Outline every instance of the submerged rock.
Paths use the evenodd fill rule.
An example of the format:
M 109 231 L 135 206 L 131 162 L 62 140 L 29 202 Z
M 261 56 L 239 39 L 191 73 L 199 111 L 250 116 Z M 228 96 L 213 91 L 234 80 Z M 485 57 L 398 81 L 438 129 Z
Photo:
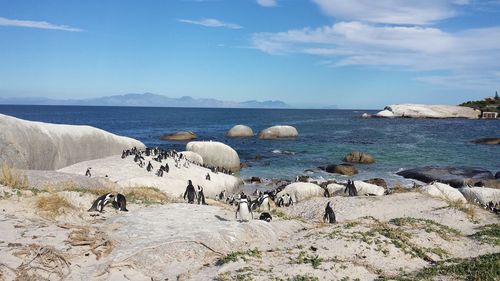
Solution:
M 141 149 L 146 148 L 142 142 L 126 137 L 119 136 L 94 127 L 88 126 L 55 124 L 40 122 L 34 122 L 20 119 L 6 115 L 0 114 L 0 163 L 4 162 L 8 165 L 20 169 L 49 170 L 54 170 L 83 161 L 101 158 L 113 155 L 121 154 L 122 150 L 134 147 Z
M 344 163 L 342 164 L 337 164 L 329 165 L 324 168 L 325 171 L 329 173 L 337 173 L 339 174 L 351 176 L 356 174 L 359 172 L 358 171 L 354 165 Z
M 427 166 L 400 171 L 397 174 L 404 177 L 418 180 L 427 183 L 435 181 L 445 183 L 457 188 L 461 187 L 472 181 L 495 179 L 490 171 L 481 168 L 473 167 L 449 167 Z
M 240 171 L 240 159 L 237 152 L 229 146 L 220 142 L 204 141 L 193 141 L 186 144 L 186 150 L 195 152 L 200 155 L 203 159 L 204 164 L 214 167 L 218 167 L 225 168 L 231 171 Z
M 473 141 L 473 143 L 480 144 L 496 145 L 500 145 L 500 138 L 481 138 Z
M 260 132 L 259 137 L 261 139 L 269 139 L 288 138 L 294 138 L 298 136 L 298 132 L 297 129 L 291 126 L 286 125 L 284 126 L 280 125 L 278 126 L 273 126 L 263 130 Z
M 182 132 L 178 132 L 170 134 L 165 134 L 160 137 L 160 139 L 165 140 L 174 140 L 179 141 L 192 140 L 197 138 L 197 135 L 194 133 L 190 131 L 180 131 Z
M 376 114 L 377 117 L 394 117 L 417 118 L 457 118 L 478 119 L 480 112 L 472 108 L 463 106 L 441 105 L 408 104 L 398 104 L 386 106 L 384 110 Z
M 254 135 L 253 130 L 249 127 L 245 125 L 237 125 L 233 127 L 226 133 L 226 136 L 231 137 L 251 137 Z
M 373 156 L 367 153 L 362 152 L 358 151 L 355 151 L 351 152 L 344 157 L 343 161 L 351 163 L 358 163 L 367 164 L 371 164 L 375 162 L 375 160 Z

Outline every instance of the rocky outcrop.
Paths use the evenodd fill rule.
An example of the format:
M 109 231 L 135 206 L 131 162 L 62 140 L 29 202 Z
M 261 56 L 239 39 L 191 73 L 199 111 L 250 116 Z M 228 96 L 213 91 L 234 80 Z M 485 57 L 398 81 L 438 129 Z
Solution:
M 194 152 L 190 151 L 184 151 L 180 152 L 183 156 L 184 157 L 188 160 L 194 163 L 199 165 L 203 165 L 204 164 L 202 156 Z
M 4 162 L 8 165 L 21 169 L 50 170 L 54 170 L 79 162 L 119 154 L 125 149 L 136 147 L 139 149 L 145 148 L 144 144 L 131 138 L 119 136 L 91 126 L 81 126 L 56 124 L 28 121 L 5 115 L 0 114 L 0 163 Z
M 367 153 L 362 152 L 358 151 L 355 151 L 351 152 L 344 157 L 343 161 L 351 163 L 371 164 L 375 162 L 375 160 L 373 156 Z
M 385 180 L 381 178 L 371 178 L 373 179 L 364 180 L 364 182 L 371 184 L 372 184 L 386 188 L 387 188 L 387 184 Z
M 385 188 L 384 188 L 380 186 L 368 183 L 361 181 L 354 181 L 354 185 L 356 188 L 358 195 L 358 196 L 365 195 L 381 196 L 385 194 Z
M 473 141 L 473 143 L 480 144 L 496 145 L 500 145 L 500 138 L 481 138 Z
M 500 189 L 489 188 L 485 187 L 466 187 L 458 189 L 462 193 L 469 203 L 478 204 L 483 206 L 488 205 L 489 202 L 493 202 L 493 204 L 500 202 Z
M 326 186 L 328 187 L 326 187 L 330 196 L 339 196 L 343 194 L 346 187 L 343 185 L 336 183 L 331 183 Z
M 464 203 L 466 202 L 466 199 L 458 189 L 454 188 L 449 185 L 437 182 L 434 183 L 426 186 L 420 187 L 420 191 L 425 194 L 427 194 L 433 197 L 436 197 L 441 198 L 448 201 L 454 202 L 458 201 Z
M 237 125 L 233 127 L 226 133 L 226 136 L 231 137 L 251 137 L 254 135 L 253 130 L 249 127 L 245 125 Z
M 412 104 L 399 104 L 393 105 L 386 106 L 384 110 L 379 112 L 374 116 L 379 117 L 386 117 L 390 118 L 393 117 L 416 118 L 457 118 L 478 119 L 480 112 L 468 107 L 447 105 L 434 105 Z
M 170 140 L 181 141 L 192 140 L 197 138 L 197 135 L 194 133 L 190 131 L 180 131 L 182 132 L 178 132 L 170 134 L 165 134 L 160 137 L 160 139 L 165 140 Z
M 277 194 L 276 198 L 279 198 L 283 194 L 289 194 L 294 202 L 295 203 L 314 197 L 324 197 L 324 189 L 319 186 L 319 185 L 311 183 L 296 182 L 288 185 L 281 191 Z
M 278 125 L 280 126 L 273 126 L 263 130 L 260 132 L 259 137 L 261 139 L 270 139 L 289 138 L 294 138 L 298 136 L 298 132 L 296 128 L 287 125 L 285 126 Z
M 231 171 L 240 171 L 240 159 L 237 152 L 234 149 L 227 145 L 219 142 L 205 141 L 193 141 L 186 144 L 186 150 L 195 152 L 200 155 L 203 159 L 204 164 L 208 165 L 208 166 L 225 168 Z
M 358 171 L 354 165 L 348 164 L 342 163 L 344 164 L 339 164 L 329 165 L 325 167 L 324 168 L 325 171 L 329 173 L 336 173 L 349 176 L 352 176 L 358 173 Z
M 404 177 L 418 180 L 427 183 L 436 181 L 448 184 L 454 187 L 459 188 L 473 181 L 495 179 L 490 171 L 481 168 L 473 167 L 449 167 L 427 166 L 423 167 L 405 170 L 398 172 L 397 174 Z

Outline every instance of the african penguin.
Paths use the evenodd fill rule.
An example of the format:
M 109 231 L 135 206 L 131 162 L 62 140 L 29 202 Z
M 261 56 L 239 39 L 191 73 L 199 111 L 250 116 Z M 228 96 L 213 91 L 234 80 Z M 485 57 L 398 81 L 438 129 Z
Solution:
M 207 205 L 205 199 L 204 193 L 203 190 L 203 186 L 202 188 L 199 184 L 197 187 L 197 191 L 198 205 Z
M 186 188 L 186 190 L 183 197 L 185 201 L 187 195 L 188 201 L 188 203 L 193 204 L 196 196 L 196 192 L 191 180 L 188 180 L 188 184 Z
M 331 202 L 328 202 L 325 209 L 325 213 L 323 217 L 323 221 L 331 224 L 336 223 L 336 219 L 335 214 L 332 207 L 330 205 Z
M 119 193 L 115 196 L 113 203 L 113 207 L 121 211 L 124 211 L 128 212 L 127 208 L 126 207 L 126 200 L 125 196 Z
M 91 171 L 90 173 L 91 167 L 89 167 L 86 171 L 85 176 L 90 177 L 91 177 Z
M 239 202 L 235 213 L 236 219 L 238 219 L 238 216 L 240 221 L 248 221 L 250 216 L 251 216 L 251 219 L 253 219 L 253 214 L 246 198 L 242 198 Z
M 93 203 L 91 207 L 88 211 L 90 212 L 93 211 L 102 212 L 105 206 L 113 199 L 114 195 L 111 193 L 107 193 L 97 198 Z
M 263 220 L 267 222 L 270 222 L 272 219 L 272 217 L 270 213 L 268 212 L 265 212 L 261 213 L 261 214 L 259 218 L 259 220 Z

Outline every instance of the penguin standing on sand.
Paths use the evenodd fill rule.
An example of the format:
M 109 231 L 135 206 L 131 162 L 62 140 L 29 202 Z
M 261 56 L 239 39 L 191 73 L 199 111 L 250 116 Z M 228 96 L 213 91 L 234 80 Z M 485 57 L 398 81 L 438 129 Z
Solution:
M 353 181 L 352 180 L 348 180 L 347 185 L 344 191 L 344 193 L 348 192 L 349 196 L 356 196 L 358 195 L 357 190 L 355 186 Z
M 119 193 L 118 193 L 114 199 L 114 200 L 112 203 L 113 207 L 119 210 L 119 211 L 123 211 L 128 212 L 127 208 L 126 207 L 126 199 L 124 195 Z
M 91 167 L 89 167 L 86 171 L 85 176 L 90 177 L 91 177 L 91 171 L 90 173 Z
M 198 202 L 197 200 L 198 205 L 207 205 L 205 199 L 204 193 L 203 190 L 203 186 L 202 188 L 199 184 L 198 186 L 197 195 Z
M 186 199 L 186 195 L 188 199 L 188 203 L 193 204 L 196 196 L 196 192 L 191 180 L 188 180 L 188 184 L 186 188 L 186 190 L 183 197 L 184 197 L 184 201 Z
M 153 168 L 152 163 L 151 165 L 150 161 L 148 161 L 148 164 L 146 168 L 149 173 Z
M 237 220 L 238 218 L 238 216 L 240 221 L 248 221 L 249 219 L 249 217 L 250 215 L 252 220 L 253 218 L 253 214 L 248 203 L 246 196 L 243 198 L 241 198 L 237 206 L 237 207 L 235 215 Z
M 210 175 L 211 174 L 207 173 L 206 178 L 206 180 L 210 181 L 211 179 Z
M 112 193 L 107 193 L 97 198 L 93 203 L 91 207 L 88 211 L 89 212 L 93 211 L 102 212 L 104 208 L 113 198 L 114 197 Z
M 331 224 L 336 223 L 336 219 L 335 214 L 332 207 L 330 206 L 330 202 L 328 202 L 325 209 L 325 213 L 323 217 L 323 221 L 326 223 L 327 222 Z

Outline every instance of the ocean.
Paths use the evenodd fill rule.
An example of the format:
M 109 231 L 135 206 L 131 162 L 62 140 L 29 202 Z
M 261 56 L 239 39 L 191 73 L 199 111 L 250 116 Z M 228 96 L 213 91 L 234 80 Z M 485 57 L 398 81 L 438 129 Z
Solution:
M 497 145 L 481 145 L 470 143 L 474 139 L 486 137 L 500 137 L 500 122 L 496 120 L 434 119 L 364 119 L 360 117 L 363 112 L 373 113 L 377 111 L 361 110 L 328 110 L 187 108 L 128 107 L 62 106 L 0 105 L 0 113 L 28 120 L 55 123 L 93 126 L 113 133 L 138 139 L 148 146 L 158 146 L 168 149 L 185 150 L 186 142 L 164 141 L 159 139 L 162 134 L 180 131 L 194 131 L 198 136 L 198 140 L 210 140 L 223 142 L 234 148 L 238 153 L 242 162 L 250 166 L 241 170 L 240 175 L 244 178 L 255 176 L 266 178 L 279 178 L 292 179 L 299 175 L 307 174 L 314 178 L 335 179 L 346 180 L 344 176 L 329 174 L 319 170 L 318 166 L 341 163 L 344 156 L 351 151 L 358 150 L 375 156 L 376 162 L 370 165 L 356 165 L 360 173 L 353 179 L 383 178 L 390 182 L 400 181 L 405 184 L 409 182 L 394 174 L 402 169 L 429 165 L 450 166 L 473 166 L 488 169 L 494 173 L 500 170 L 500 151 Z M 250 126 L 256 134 L 262 129 L 275 125 L 291 125 L 297 128 L 300 136 L 294 140 L 260 140 L 256 137 L 243 139 L 226 138 L 224 133 L 237 123 Z M 260 156 L 262 160 L 256 160 L 256 156 Z

